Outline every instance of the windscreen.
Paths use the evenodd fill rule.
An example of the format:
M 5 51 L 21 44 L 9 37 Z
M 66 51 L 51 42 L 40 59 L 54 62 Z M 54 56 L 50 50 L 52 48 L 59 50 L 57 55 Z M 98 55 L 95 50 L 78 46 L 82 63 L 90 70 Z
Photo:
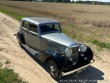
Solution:
M 41 34 L 54 33 L 61 32 L 61 29 L 59 24 L 44 24 L 40 25 L 40 28 Z

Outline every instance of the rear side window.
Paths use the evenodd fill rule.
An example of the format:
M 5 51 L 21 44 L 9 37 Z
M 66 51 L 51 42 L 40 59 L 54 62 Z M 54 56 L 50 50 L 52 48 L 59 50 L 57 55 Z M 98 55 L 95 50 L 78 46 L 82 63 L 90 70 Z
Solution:
M 34 32 L 38 33 L 38 30 L 37 25 L 34 24 L 30 24 L 29 26 L 29 30 Z
M 23 23 L 22 27 L 27 28 L 28 28 L 29 23 L 27 21 L 23 21 Z

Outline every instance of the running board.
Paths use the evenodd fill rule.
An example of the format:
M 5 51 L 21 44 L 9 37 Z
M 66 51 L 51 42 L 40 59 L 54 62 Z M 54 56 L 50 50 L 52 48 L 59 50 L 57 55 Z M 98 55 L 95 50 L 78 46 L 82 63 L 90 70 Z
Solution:
M 35 50 L 24 44 L 21 45 L 34 56 L 39 55 L 39 52 Z
M 77 72 L 81 70 L 84 70 L 94 62 L 95 60 L 93 58 L 93 61 L 92 59 L 90 63 L 86 65 L 76 69 L 65 73 L 63 72 L 62 71 L 62 76 L 64 76 Z

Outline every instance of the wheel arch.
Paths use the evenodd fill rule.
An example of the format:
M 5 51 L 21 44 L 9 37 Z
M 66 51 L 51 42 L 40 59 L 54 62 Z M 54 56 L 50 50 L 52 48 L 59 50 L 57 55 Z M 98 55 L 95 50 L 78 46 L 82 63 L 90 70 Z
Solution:
M 19 42 L 23 44 L 25 44 L 25 39 L 23 33 L 24 32 L 18 31 L 17 35 L 17 39 L 19 39 Z
M 63 69 L 65 65 L 65 61 L 63 57 L 62 58 L 60 54 L 53 55 L 55 54 L 49 54 L 48 52 L 47 56 L 48 56 L 45 60 L 45 62 L 49 62 L 47 61 L 51 59 L 54 60 L 60 69 Z

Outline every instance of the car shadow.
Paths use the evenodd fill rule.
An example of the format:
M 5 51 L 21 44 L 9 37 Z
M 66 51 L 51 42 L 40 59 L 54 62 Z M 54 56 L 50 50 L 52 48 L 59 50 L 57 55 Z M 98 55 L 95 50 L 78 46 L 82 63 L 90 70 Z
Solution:
M 79 73 L 74 73 L 67 76 L 62 77 L 61 79 L 56 82 L 61 83 L 68 83 L 66 82 L 75 83 L 98 83 L 98 81 L 102 81 L 105 79 L 103 77 L 104 73 L 98 69 L 92 66 L 89 66 L 86 70 L 78 74 Z
M 100 70 L 92 66 L 89 66 L 86 70 L 80 73 L 74 73 L 63 77 L 59 80 L 55 80 L 59 83 L 98 83 L 98 81 L 102 81 L 105 79 L 103 77 L 104 73 Z M 23 48 L 28 55 L 37 63 L 44 69 L 45 69 L 46 72 L 49 72 L 47 70 L 46 63 L 43 63 L 30 53 L 25 49 Z

